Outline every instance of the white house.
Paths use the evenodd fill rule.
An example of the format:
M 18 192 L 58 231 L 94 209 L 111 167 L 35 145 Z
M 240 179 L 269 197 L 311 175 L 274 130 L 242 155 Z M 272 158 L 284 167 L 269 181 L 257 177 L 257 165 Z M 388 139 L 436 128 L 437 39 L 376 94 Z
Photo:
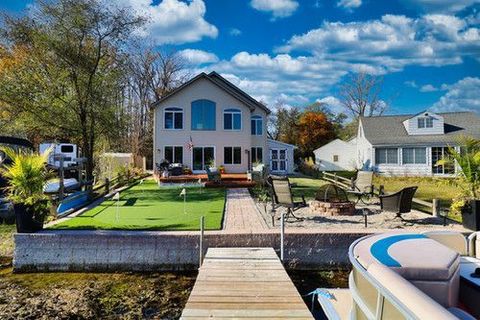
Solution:
M 356 169 L 356 157 L 357 143 L 356 137 L 347 141 L 344 141 L 340 139 L 336 139 L 322 146 L 314 151 L 315 159 L 315 163 L 320 171 L 350 171 Z
M 414 115 L 405 115 L 366 117 L 360 117 L 357 135 L 357 167 L 367 170 L 372 170 L 388 175 L 450 176 L 456 174 L 457 168 L 452 165 L 438 166 L 437 162 L 448 152 L 448 146 L 459 148 L 459 142 L 462 136 L 469 136 L 480 139 L 480 118 L 473 112 L 436 113 L 424 111 Z
M 154 112 L 154 148 L 153 157 L 154 163 L 158 164 L 165 160 L 171 163 L 180 163 L 190 168 L 195 173 L 204 172 L 206 165 L 225 166 L 226 172 L 235 173 L 243 173 L 250 169 L 253 163 L 259 162 L 269 165 L 271 171 L 278 174 L 285 174 L 293 172 L 293 146 L 288 145 L 268 140 L 266 132 L 266 121 L 270 110 L 265 106 L 215 72 L 199 74 L 153 104 Z

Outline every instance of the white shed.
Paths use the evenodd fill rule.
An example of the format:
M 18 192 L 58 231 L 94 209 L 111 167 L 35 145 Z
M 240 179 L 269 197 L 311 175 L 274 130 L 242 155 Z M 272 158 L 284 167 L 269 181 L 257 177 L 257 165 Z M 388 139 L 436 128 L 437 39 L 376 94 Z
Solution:
M 346 170 L 348 171 L 356 169 L 356 150 L 357 142 L 355 137 L 353 139 L 346 141 L 340 139 L 336 139 L 315 150 L 314 152 L 315 156 L 315 162 L 318 167 L 320 171 L 341 171 Z
M 277 140 L 267 139 L 269 166 L 270 171 L 274 174 L 289 174 L 293 173 L 294 169 L 294 151 L 297 147 L 293 145 L 278 141 Z

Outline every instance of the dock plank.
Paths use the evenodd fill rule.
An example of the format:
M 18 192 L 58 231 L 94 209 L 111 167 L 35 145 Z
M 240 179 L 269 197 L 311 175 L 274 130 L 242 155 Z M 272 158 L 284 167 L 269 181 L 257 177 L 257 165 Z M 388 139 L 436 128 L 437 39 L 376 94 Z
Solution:
M 273 248 L 209 248 L 188 301 L 180 319 L 188 320 L 193 319 L 309 319 L 314 319 L 289 277 Z

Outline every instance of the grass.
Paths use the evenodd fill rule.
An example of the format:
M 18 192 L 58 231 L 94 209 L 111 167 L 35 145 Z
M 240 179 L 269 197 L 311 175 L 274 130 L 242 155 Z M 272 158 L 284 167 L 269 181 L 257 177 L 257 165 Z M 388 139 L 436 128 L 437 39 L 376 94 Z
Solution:
M 0 257 L 11 257 L 13 254 L 14 243 L 13 242 L 13 234 L 15 233 L 16 229 L 16 228 L 15 224 L 10 225 L 6 224 L 0 224 Z
M 59 223 L 51 227 L 55 229 L 97 229 L 138 230 L 199 230 L 200 216 L 205 216 L 205 228 L 211 230 L 221 229 L 225 200 L 225 189 L 211 189 L 187 188 L 186 214 L 184 208 L 183 196 L 179 196 L 181 188 L 167 189 L 160 189 L 153 180 L 147 180 L 142 184 L 137 185 L 121 193 L 118 209 L 119 221 L 116 220 L 117 210 L 117 201 L 111 200 L 106 200 L 98 206 L 78 216 Z
M 315 198 L 316 193 L 321 186 L 327 183 L 327 182 L 323 180 L 317 179 L 307 176 L 293 176 L 289 178 L 290 182 L 296 184 L 296 186 L 292 188 L 293 193 L 297 196 L 303 194 L 307 200 L 311 200 Z

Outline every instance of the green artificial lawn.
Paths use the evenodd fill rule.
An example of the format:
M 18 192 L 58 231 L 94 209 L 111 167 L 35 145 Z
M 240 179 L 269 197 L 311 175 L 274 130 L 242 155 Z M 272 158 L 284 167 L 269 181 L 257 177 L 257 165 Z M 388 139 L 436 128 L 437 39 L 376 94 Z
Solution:
M 78 216 L 52 226 L 53 229 L 110 229 L 133 230 L 199 230 L 200 217 L 205 215 L 205 228 L 212 230 L 221 229 L 225 200 L 225 189 L 187 188 L 186 214 L 184 208 L 183 196 L 180 196 L 181 188 L 161 188 L 152 180 L 147 180 L 142 184 L 136 185 L 129 189 L 122 192 L 118 207 L 118 222 L 116 221 L 117 201 L 113 200 L 106 200 L 98 206 Z

